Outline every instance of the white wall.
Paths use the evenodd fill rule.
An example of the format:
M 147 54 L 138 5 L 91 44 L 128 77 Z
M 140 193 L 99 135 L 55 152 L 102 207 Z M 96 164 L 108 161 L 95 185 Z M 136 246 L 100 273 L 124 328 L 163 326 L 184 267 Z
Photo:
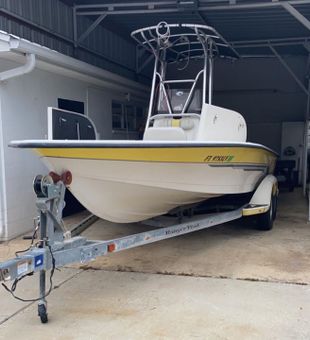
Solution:
M 4 236 L 0 234 L 0 239 L 6 238 L 10 238 L 30 230 L 33 224 L 32 219 L 36 215 L 35 198 L 32 187 L 32 183 L 34 176 L 47 171 L 34 153 L 30 150 L 14 149 L 7 147 L 8 143 L 12 140 L 25 139 L 37 139 L 46 138 L 47 132 L 47 116 L 46 112 L 47 106 L 57 106 L 57 101 L 58 97 L 67 98 L 86 102 L 86 92 L 87 84 L 83 84 L 68 78 L 60 77 L 44 71 L 36 70 L 29 74 L 9 80 L 1 84 L 1 109 L 3 129 L 3 142 L 5 165 L 4 163 L 6 191 L 6 199 L 7 211 L 3 213 L 7 214 L 7 224 L 5 227 Z
M 0 84 L 1 115 L 3 127 L 3 137 L 0 130 L 0 144 L 3 148 L 4 156 L 4 165 L 2 170 L 0 169 L 0 179 L 4 175 L 6 188 L 6 196 L 2 184 L 0 188 L 0 228 L 0 241 L 13 238 L 32 229 L 33 219 L 36 215 L 35 198 L 32 187 L 32 182 L 35 175 L 40 174 L 46 174 L 47 171 L 38 158 L 31 150 L 15 149 L 9 148 L 8 143 L 12 140 L 35 139 L 47 138 L 47 106 L 58 106 L 58 97 L 84 102 L 86 109 L 98 128 L 102 139 L 111 138 L 112 123 L 111 118 L 111 103 L 113 99 L 117 99 L 121 94 L 112 93 L 101 89 L 88 89 L 91 85 L 85 82 L 51 73 L 51 72 L 36 69 L 29 74 L 8 80 Z M 14 63 L 1 59 L 0 71 L 16 66 Z M 2 202 L 1 197 L 5 197 L 5 202 Z M 3 221 L 6 215 L 8 222 Z M 1 146 L 0 148 L 0 161 L 1 159 Z M 3 209 L 6 203 L 7 208 Z
M 0 89 L 0 238 L 2 234 L 5 238 L 6 232 L 5 224 L 6 225 L 7 225 L 6 220 L 6 213 L 5 215 L 6 208 L 5 190 L 6 191 L 4 172 L 4 157 L 3 136 L 3 127 L 2 123 L 1 106 L 1 87 Z
M 113 93 L 98 88 L 94 88 L 90 87 L 87 92 L 88 99 L 87 112 L 88 116 L 92 119 L 96 127 L 99 134 L 100 139 L 112 139 L 112 116 L 111 109 L 112 103 Z

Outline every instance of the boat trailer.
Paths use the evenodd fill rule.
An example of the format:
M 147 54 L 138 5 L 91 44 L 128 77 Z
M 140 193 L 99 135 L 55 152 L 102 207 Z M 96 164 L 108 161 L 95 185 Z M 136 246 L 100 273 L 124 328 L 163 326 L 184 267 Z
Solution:
M 67 171 L 61 176 L 51 173 L 46 176 L 39 175 L 34 178 L 33 186 L 37 197 L 36 204 L 39 214 L 39 219 L 33 235 L 31 245 L 27 250 L 16 252 L 16 257 L 0 263 L 0 282 L 14 281 L 10 289 L 5 283 L 1 283 L 16 299 L 27 302 L 38 301 L 38 314 L 43 324 L 48 322 L 46 297 L 50 294 L 53 288 L 52 279 L 55 269 L 70 264 L 78 262 L 83 264 L 93 260 L 97 257 L 151 243 L 200 230 L 241 218 L 246 215 L 264 214 L 270 210 L 275 211 L 275 207 L 271 208 L 272 200 L 276 193 L 273 188 L 276 182 L 275 176 L 267 175 L 254 194 L 250 203 L 235 210 L 189 217 L 185 217 L 176 224 L 163 227 L 156 222 L 151 220 L 149 225 L 156 226 L 156 229 L 110 240 L 89 240 L 85 237 L 76 235 L 76 230 L 80 232 L 84 231 L 86 227 L 82 227 L 75 229 L 75 233 L 66 229 L 62 219 L 62 211 L 65 205 L 64 199 L 66 187 L 70 185 L 72 178 L 71 173 Z M 15 290 L 18 282 L 24 278 L 39 271 L 39 298 L 26 300 L 15 295 Z M 254 195 L 262 188 L 266 191 L 266 187 L 271 189 L 270 201 L 256 204 Z M 47 291 L 47 274 L 50 270 L 49 287 Z M 35 241 L 35 235 L 38 231 L 39 239 Z

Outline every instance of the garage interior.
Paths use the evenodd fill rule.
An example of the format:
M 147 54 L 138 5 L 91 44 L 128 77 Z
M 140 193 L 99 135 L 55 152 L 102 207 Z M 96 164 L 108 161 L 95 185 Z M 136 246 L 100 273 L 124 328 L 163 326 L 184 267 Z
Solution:
M 136 46 L 130 35 L 133 30 L 164 21 L 170 23 L 194 23 L 213 26 L 240 54 L 239 60 L 221 59 L 215 61 L 214 104 L 241 112 L 248 125 L 248 140 L 266 145 L 279 153 L 278 174 L 280 189 L 278 214 L 272 231 L 262 232 L 241 220 L 171 239 L 98 258 L 86 265 L 70 265 L 55 273 L 54 289 L 48 300 L 51 321 L 46 327 L 38 323 L 35 310 L 37 304 L 15 301 L 4 289 L 0 291 L 1 300 L 0 319 L 0 338 L 19 337 L 21 326 L 24 331 L 23 338 L 38 338 L 43 335 L 53 338 L 158 338 L 273 339 L 310 338 L 310 323 L 308 317 L 310 310 L 310 246 L 308 187 L 308 146 L 310 98 L 309 60 L 310 1 L 207 0 L 179 1 L 126 1 L 120 2 L 71 0 L 38 2 L 33 0 L 25 1 L 0 1 L 0 30 L 82 61 L 139 84 L 144 90 L 150 87 L 154 58 Z M 146 94 L 135 100 L 136 93 L 122 90 L 123 96 L 135 103 L 135 115 L 123 99 L 114 101 L 109 109 L 109 127 L 104 118 L 91 117 L 91 110 L 84 110 L 95 122 L 102 139 L 138 139 L 139 130 L 138 117 L 145 119 L 147 104 Z M 110 239 L 136 233 L 151 228 L 140 224 L 117 224 L 97 219 L 82 235 L 92 239 Z M 18 237 L 0 244 L 0 262 L 14 256 L 15 251 L 27 248 L 29 241 Z M 38 294 L 37 280 L 32 276 L 18 285 L 18 294 L 30 298 Z M 87 210 L 65 218 L 67 226 L 73 226 L 88 215 Z M 80 101 L 74 96 L 65 99 L 89 106 L 88 98 Z M 45 128 L 43 119 L 36 128 L 38 135 L 44 135 Z M 287 161 L 293 161 L 292 173 L 288 177 Z M 135 124 L 127 118 L 135 117 Z

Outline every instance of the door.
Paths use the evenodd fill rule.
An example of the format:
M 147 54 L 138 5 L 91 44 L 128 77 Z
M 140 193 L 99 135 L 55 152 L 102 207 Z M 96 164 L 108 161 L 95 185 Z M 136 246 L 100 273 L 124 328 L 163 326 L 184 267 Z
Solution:
M 295 171 L 297 182 L 299 184 L 301 184 L 302 180 L 303 156 L 304 132 L 304 122 L 282 122 L 282 130 L 281 153 L 281 159 L 286 160 L 294 160 L 296 164 L 294 171 Z

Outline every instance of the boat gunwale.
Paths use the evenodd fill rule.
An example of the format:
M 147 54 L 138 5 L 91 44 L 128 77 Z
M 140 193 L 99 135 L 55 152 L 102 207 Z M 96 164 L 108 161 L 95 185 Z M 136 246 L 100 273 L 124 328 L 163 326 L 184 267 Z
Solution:
M 273 154 L 277 157 L 279 157 L 278 153 L 270 148 L 261 144 L 246 142 L 201 142 L 192 141 L 188 142 L 162 141 L 158 142 L 150 141 L 128 141 L 108 140 L 104 141 L 100 140 L 57 140 L 23 140 L 21 141 L 13 141 L 9 143 L 10 147 L 18 148 L 41 149 L 59 148 L 60 149 L 79 149 L 116 148 L 141 149 L 147 148 L 151 149 L 158 148 L 215 148 L 227 147 L 248 148 L 261 149 L 269 152 Z

